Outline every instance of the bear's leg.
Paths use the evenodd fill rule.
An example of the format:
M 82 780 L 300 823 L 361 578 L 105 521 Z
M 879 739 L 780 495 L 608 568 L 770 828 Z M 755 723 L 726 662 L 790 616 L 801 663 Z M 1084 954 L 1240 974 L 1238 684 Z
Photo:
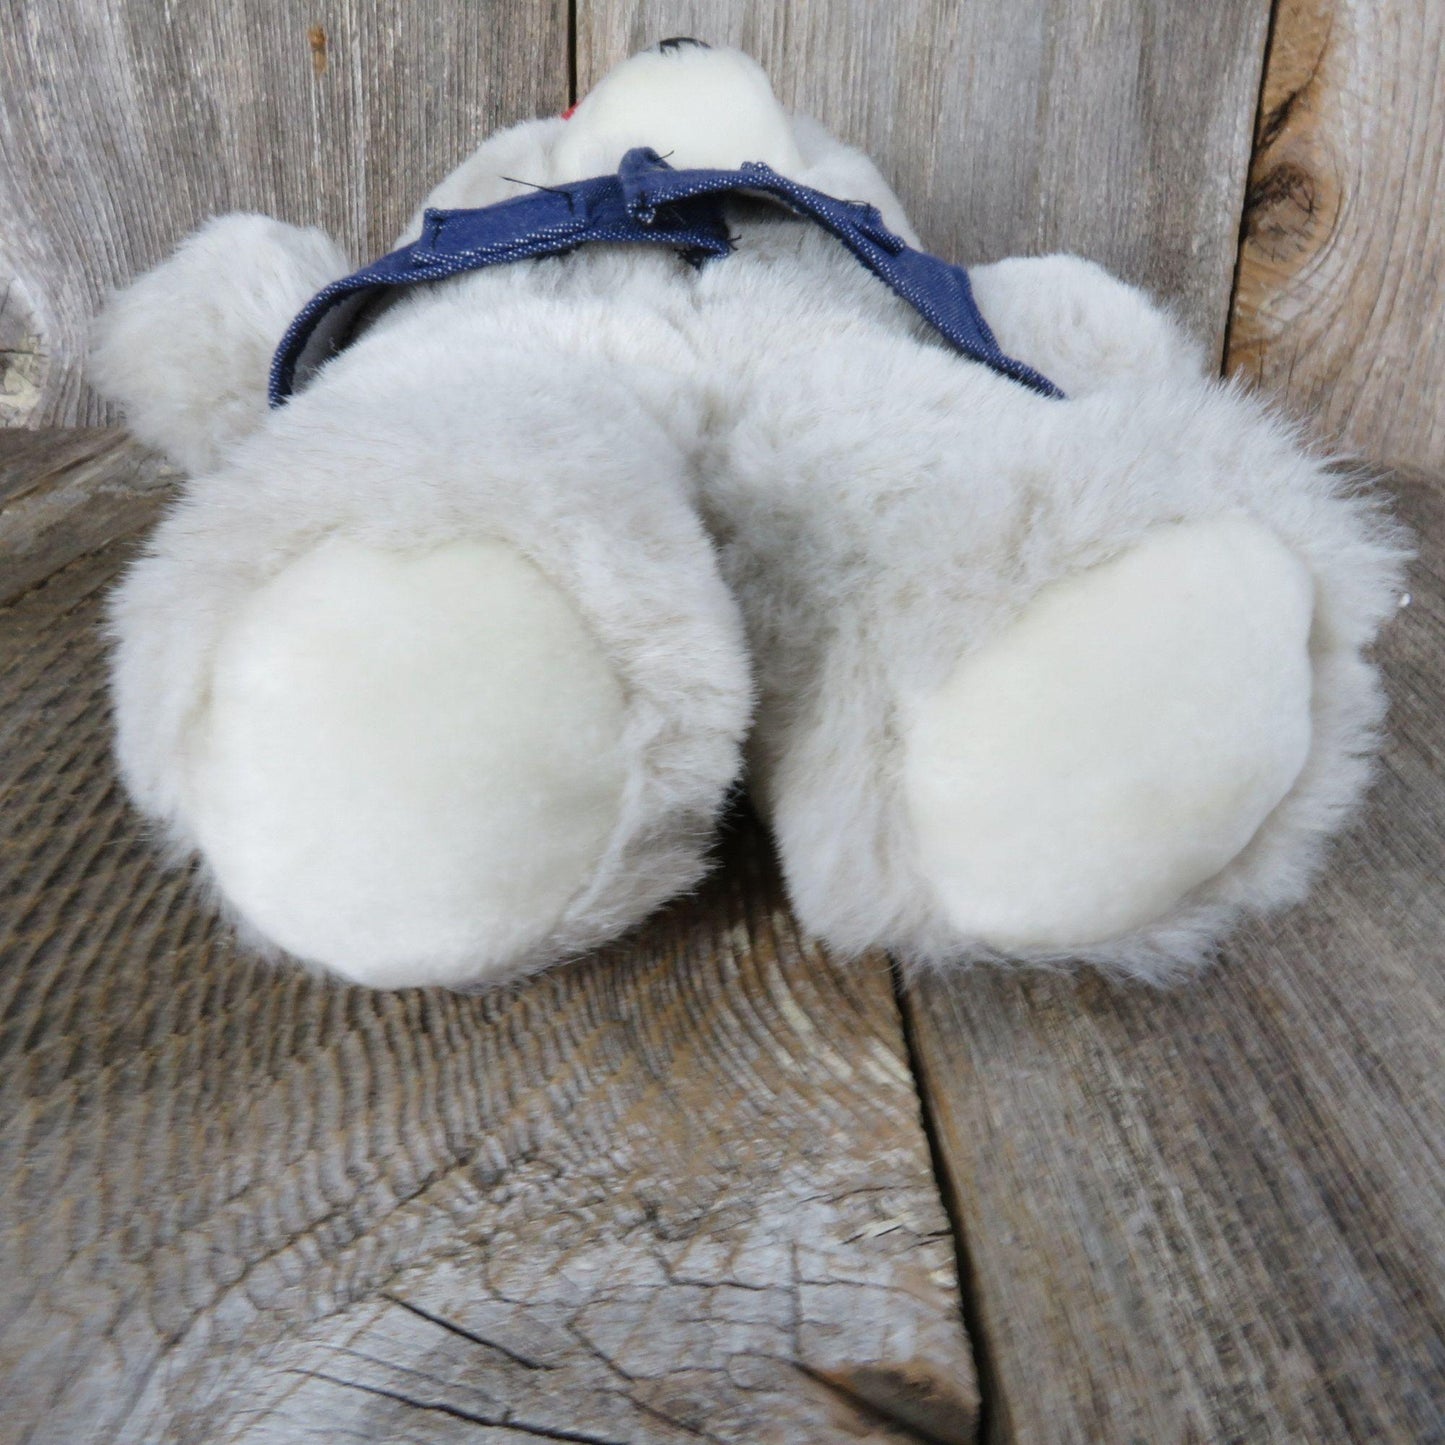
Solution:
M 171 257 L 112 296 L 95 323 L 89 375 L 99 392 L 122 407 L 131 431 L 194 475 L 212 469 L 228 449 L 258 427 L 267 412 L 267 382 L 271 358 L 291 320 L 313 295 L 351 269 L 335 243 L 320 230 L 300 228 L 251 213 L 215 218 L 183 242 Z
M 713 820 L 737 774 L 751 696 L 740 620 L 691 503 L 687 458 L 640 406 L 624 378 L 577 359 L 506 353 L 451 341 L 429 353 L 394 344 L 353 352 L 348 369 L 297 397 L 221 471 L 193 480 L 115 596 L 111 617 L 118 762 L 132 796 L 182 851 L 199 855 L 207 878 L 251 939 L 368 986 L 484 985 L 573 956 L 618 934 L 703 873 Z
M 1048 401 L 933 348 L 857 336 L 844 348 L 767 362 L 717 465 L 707 505 L 748 623 L 761 695 L 751 754 L 756 792 L 774 827 L 793 903 L 804 925 L 846 953 L 881 946 L 918 963 L 1006 957 L 1036 962 L 1081 958 L 1152 980 L 1196 961 L 1237 916 L 1298 898 L 1327 840 L 1362 790 L 1381 706 L 1377 676 L 1361 653 L 1395 604 L 1400 548 L 1387 522 L 1248 397 L 1175 371 L 1080 391 L 1086 368 L 1064 378 L 1072 399 Z

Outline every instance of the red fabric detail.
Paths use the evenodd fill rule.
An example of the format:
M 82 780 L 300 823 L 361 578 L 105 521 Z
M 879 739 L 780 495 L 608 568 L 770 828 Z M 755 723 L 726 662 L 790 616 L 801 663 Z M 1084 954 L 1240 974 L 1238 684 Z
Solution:
M 564 120 L 570 120 L 577 109 L 581 101 L 577 101 L 562 113 L 560 118 Z

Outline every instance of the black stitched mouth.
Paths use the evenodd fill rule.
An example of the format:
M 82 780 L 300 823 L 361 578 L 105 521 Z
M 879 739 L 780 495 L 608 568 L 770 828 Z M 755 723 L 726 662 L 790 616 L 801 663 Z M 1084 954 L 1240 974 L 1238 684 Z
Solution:
M 661 40 L 654 48 L 660 53 L 665 54 L 671 53 L 688 46 L 706 49 L 711 48 L 707 43 L 692 37 L 680 36 Z

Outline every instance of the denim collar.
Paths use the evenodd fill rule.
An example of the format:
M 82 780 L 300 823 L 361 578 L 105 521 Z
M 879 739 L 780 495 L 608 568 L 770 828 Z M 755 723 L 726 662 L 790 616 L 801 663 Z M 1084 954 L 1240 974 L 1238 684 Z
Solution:
M 790 180 L 760 162 L 746 162 L 739 170 L 675 169 L 649 148 L 629 150 L 616 173 L 548 189 L 485 207 L 425 211 L 420 239 L 325 287 L 293 320 L 274 355 L 269 378 L 269 405 L 280 407 L 309 374 L 352 341 L 370 304 L 401 288 L 513 261 L 563 254 L 591 241 L 667 246 L 697 267 L 734 249 L 722 207 L 725 196 L 738 193 L 771 199 L 829 232 L 963 355 L 1047 397 L 1063 396 L 1054 384 L 1027 365 L 1004 354 L 976 305 L 965 269 L 915 249 L 888 230 L 875 206 L 835 198 Z

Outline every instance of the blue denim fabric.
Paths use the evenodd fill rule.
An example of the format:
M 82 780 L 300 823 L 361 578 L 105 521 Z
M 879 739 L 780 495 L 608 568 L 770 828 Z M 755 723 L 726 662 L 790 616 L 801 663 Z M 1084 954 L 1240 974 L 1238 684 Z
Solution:
M 358 314 L 371 300 L 394 289 L 517 260 L 559 255 L 590 242 L 668 245 L 694 266 L 728 254 L 733 248 L 723 210 L 724 197 L 737 193 L 768 197 L 822 226 L 964 355 L 1048 397 L 1062 397 L 1058 387 L 1028 366 L 1004 354 L 978 309 L 965 269 L 911 248 L 886 228 L 876 207 L 831 197 L 793 182 L 762 163 L 748 162 L 739 170 L 674 170 L 650 148 L 629 150 L 617 173 L 553 188 L 483 208 L 425 211 L 421 238 L 321 290 L 291 323 L 274 356 L 269 379 L 269 404 L 279 406 L 293 393 L 299 364 L 308 372 L 350 341 Z

